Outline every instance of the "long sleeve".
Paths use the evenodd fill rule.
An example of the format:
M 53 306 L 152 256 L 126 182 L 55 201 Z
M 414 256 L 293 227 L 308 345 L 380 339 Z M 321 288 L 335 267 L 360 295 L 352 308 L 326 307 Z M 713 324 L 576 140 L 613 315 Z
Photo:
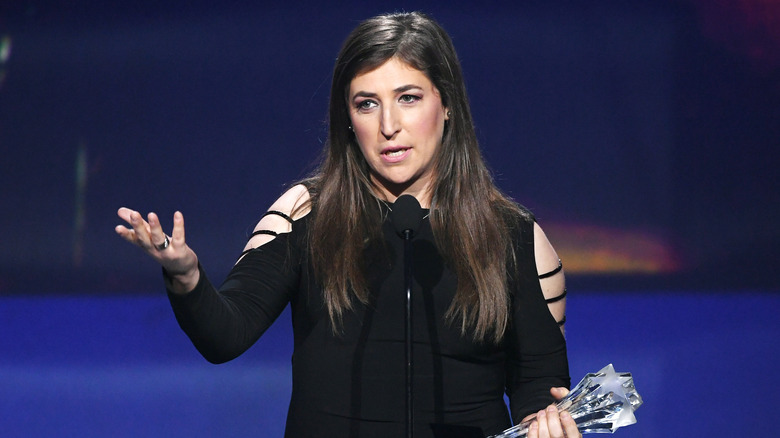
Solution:
M 542 409 L 554 401 L 550 393 L 551 387 L 569 387 L 570 381 L 565 340 L 557 324 L 549 311 L 539 284 L 533 248 L 533 222 L 529 221 L 522 229 L 520 240 L 518 259 L 523 265 L 518 267 L 515 292 L 512 298 L 512 324 L 508 333 L 507 382 L 507 389 L 513 421 L 516 425 L 527 415 Z
M 168 295 L 178 323 L 200 353 L 211 363 L 221 363 L 234 359 L 253 345 L 284 309 L 296 291 L 299 268 L 295 249 L 288 242 L 293 238 L 287 234 L 280 234 L 276 239 L 249 252 L 236 264 L 218 290 L 214 287 L 200 266 L 200 279 L 194 290 L 185 295 L 176 295 L 168 290 Z

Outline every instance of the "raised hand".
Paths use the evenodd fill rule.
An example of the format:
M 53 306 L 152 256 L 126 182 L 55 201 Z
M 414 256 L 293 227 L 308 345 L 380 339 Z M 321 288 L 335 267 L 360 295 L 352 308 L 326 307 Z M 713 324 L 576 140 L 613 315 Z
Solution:
M 114 229 L 123 239 L 139 247 L 157 262 L 161 264 L 173 281 L 172 284 L 173 292 L 183 294 L 189 292 L 196 286 L 199 279 L 198 260 L 193 250 L 186 245 L 185 238 L 184 221 L 182 213 L 177 211 L 174 215 L 174 223 L 172 232 L 170 237 L 165 234 L 160 223 L 159 219 L 155 213 L 149 213 L 146 221 L 139 212 L 123 207 L 117 213 L 130 227 L 119 225 Z

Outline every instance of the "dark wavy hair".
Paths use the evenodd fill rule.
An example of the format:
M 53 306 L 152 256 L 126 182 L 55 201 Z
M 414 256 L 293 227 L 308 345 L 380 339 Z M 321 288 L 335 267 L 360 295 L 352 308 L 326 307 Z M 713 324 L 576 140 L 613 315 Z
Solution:
M 459 323 L 464 334 L 471 333 L 474 340 L 500 342 L 509 321 L 509 297 L 507 287 L 507 269 L 515 264 L 509 229 L 526 213 L 497 189 L 481 155 L 474 128 L 460 65 L 450 38 L 440 25 L 423 13 L 413 12 L 382 15 L 363 21 L 354 29 L 343 44 L 334 68 L 329 107 L 329 131 L 322 164 L 306 183 L 310 188 L 312 212 L 309 241 L 313 267 L 323 287 L 324 298 L 334 330 L 338 331 L 345 311 L 352 309 L 354 299 L 367 304 L 368 298 L 363 252 L 371 242 L 381 238 L 382 213 L 370 175 L 370 169 L 351 130 L 347 99 L 350 82 L 359 74 L 373 70 L 394 57 L 424 73 L 440 93 L 442 103 L 450 112 L 434 162 L 430 219 L 438 249 L 457 275 L 458 285 L 455 297 L 446 315 L 449 321 Z

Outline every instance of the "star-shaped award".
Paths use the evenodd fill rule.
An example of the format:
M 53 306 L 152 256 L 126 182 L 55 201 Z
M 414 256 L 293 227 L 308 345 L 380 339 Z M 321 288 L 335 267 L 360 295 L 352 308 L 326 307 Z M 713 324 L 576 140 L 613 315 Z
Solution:
M 641 397 L 636 391 L 631 373 L 616 373 L 611 363 L 596 373 L 589 373 L 562 399 L 557 404 L 559 411 L 568 411 L 576 423 L 581 433 L 614 433 L 618 428 L 636 423 L 634 412 L 642 403 Z M 526 437 L 529 426 L 534 419 L 532 418 L 526 421 L 490 438 L 519 438 Z

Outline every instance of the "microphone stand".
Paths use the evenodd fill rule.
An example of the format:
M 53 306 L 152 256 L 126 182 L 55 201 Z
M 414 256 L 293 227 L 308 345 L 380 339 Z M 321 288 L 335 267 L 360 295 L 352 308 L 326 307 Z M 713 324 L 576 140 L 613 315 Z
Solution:
M 405 329 L 406 345 L 406 392 L 407 398 L 406 402 L 407 408 L 406 418 L 407 438 L 413 438 L 413 372 L 412 331 L 412 302 L 411 298 L 413 279 L 413 272 L 412 253 L 413 249 L 412 240 L 413 231 L 411 229 L 403 230 L 404 246 L 404 285 L 406 293 Z
M 391 211 L 393 224 L 398 235 L 404 239 L 404 284 L 406 295 L 405 324 L 406 388 L 406 420 L 407 438 L 413 438 L 413 362 L 412 289 L 414 277 L 413 272 L 413 250 L 412 239 L 422 220 L 422 210 L 419 203 L 415 197 L 405 193 L 397 198 Z

